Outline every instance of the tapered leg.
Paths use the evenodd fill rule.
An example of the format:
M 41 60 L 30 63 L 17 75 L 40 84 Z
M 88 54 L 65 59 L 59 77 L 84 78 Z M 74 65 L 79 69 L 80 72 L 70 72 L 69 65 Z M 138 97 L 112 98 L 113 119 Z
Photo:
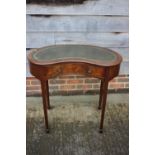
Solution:
M 48 121 L 47 106 L 47 82 L 43 80 L 41 80 L 41 85 L 42 93 L 43 105 L 44 115 L 45 123 L 46 131 L 48 134 L 49 130 Z
M 103 98 L 103 85 L 104 81 L 102 79 L 101 81 L 100 88 L 99 101 L 98 109 L 101 109 L 101 106 Z
M 103 131 L 103 126 L 104 118 L 106 103 L 107 96 L 108 86 L 108 69 L 106 69 L 105 79 L 103 85 L 103 90 L 102 94 L 103 92 L 102 96 L 102 100 L 101 107 L 102 109 L 101 113 L 100 128 L 99 132 L 102 133 Z
M 50 109 L 50 105 L 49 94 L 49 90 L 48 79 L 46 82 L 46 87 L 47 93 L 46 97 L 47 103 L 47 108 Z

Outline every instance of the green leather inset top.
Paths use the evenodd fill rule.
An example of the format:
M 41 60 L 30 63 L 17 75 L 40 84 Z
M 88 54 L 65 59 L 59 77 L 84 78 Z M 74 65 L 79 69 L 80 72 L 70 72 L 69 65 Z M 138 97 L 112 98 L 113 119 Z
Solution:
M 100 47 L 85 45 L 52 45 L 54 46 L 49 46 L 37 49 L 37 51 L 33 53 L 32 58 L 35 60 L 43 62 L 62 59 L 82 59 L 90 60 L 105 61 L 115 61 L 117 57 L 115 53 L 108 49 Z

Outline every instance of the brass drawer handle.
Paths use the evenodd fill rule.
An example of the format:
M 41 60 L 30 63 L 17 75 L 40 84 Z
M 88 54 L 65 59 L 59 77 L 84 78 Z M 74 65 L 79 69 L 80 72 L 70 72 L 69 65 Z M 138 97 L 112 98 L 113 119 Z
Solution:
M 92 73 L 92 69 L 90 68 L 88 68 L 88 74 L 91 74 Z
M 57 73 L 61 73 L 62 71 L 62 69 L 60 68 L 58 68 Z
M 63 73 L 62 72 L 62 68 L 58 68 L 56 72 L 57 72 L 57 74 Z

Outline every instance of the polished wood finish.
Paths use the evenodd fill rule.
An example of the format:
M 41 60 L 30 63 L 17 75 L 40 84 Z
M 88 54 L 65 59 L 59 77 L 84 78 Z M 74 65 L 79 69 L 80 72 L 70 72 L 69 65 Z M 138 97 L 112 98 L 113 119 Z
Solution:
M 98 78 L 101 80 L 100 95 L 98 109 L 102 109 L 101 113 L 100 128 L 100 132 L 102 132 L 103 126 L 104 117 L 106 102 L 108 86 L 108 82 L 112 79 L 118 75 L 122 58 L 119 54 L 108 49 L 94 46 L 86 45 L 52 45 L 54 46 L 44 47 L 33 51 L 29 53 L 28 57 L 30 69 L 30 72 L 37 78 L 41 81 L 42 94 L 43 100 L 43 104 L 45 120 L 45 124 L 47 132 L 49 131 L 48 123 L 47 108 L 49 109 L 50 107 L 49 96 L 48 79 L 58 77 L 56 76 L 71 74 L 77 74 Z M 40 54 L 40 58 L 43 58 L 39 60 L 39 56 L 37 57 L 37 53 L 38 55 Z M 77 52 L 76 49 L 81 49 Z M 63 47 L 65 52 L 63 54 Z M 38 52 L 42 51 L 42 53 Z M 79 54 L 81 51 L 81 55 Z M 59 50 L 60 48 L 61 52 Z M 57 50 L 56 52 L 54 51 Z M 85 52 L 87 53 L 82 53 Z M 90 53 L 91 55 L 88 54 Z M 62 53 L 62 58 L 61 56 Z
M 49 94 L 49 88 L 48 79 L 46 82 L 47 94 L 46 98 L 47 102 L 47 108 L 50 109 L 50 105 Z
M 47 91 L 48 93 L 47 86 L 47 81 L 45 80 L 41 80 L 41 84 L 42 94 L 43 104 L 44 116 L 45 122 L 46 132 L 48 133 L 49 132 L 48 119 L 47 109 L 48 107 L 48 99 L 47 101 L 48 96 L 46 95 L 48 95 Z
M 103 98 L 103 86 L 104 80 L 105 79 L 101 80 L 100 88 L 99 101 L 98 109 L 101 109 L 101 106 Z
M 101 87 L 102 91 L 101 93 L 102 93 L 101 108 L 102 109 L 101 113 L 100 128 L 99 132 L 102 133 L 103 131 L 103 124 L 105 111 L 106 103 L 107 96 L 108 86 L 108 81 L 109 71 L 107 67 L 105 70 L 105 76 L 104 81 L 102 85 L 102 89 Z

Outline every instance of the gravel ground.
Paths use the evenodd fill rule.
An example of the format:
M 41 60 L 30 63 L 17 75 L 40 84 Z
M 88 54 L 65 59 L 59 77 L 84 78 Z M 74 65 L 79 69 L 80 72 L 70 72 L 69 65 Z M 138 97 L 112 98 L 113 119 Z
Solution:
M 99 131 L 100 110 L 97 109 L 98 101 L 98 95 L 64 96 L 56 96 L 50 97 L 50 101 L 53 109 L 48 110 L 49 119 L 50 133 L 46 135 L 44 128 L 44 123 L 42 105 L 42 101 L 41 97 L 27 97 L 27 155 L 129 155 L 129 142 L 128 101 L 128 94 L 108 94 L 108 98 L 105 116 L 104 127 L 103 133 L 101 134 L 97 131 Z

